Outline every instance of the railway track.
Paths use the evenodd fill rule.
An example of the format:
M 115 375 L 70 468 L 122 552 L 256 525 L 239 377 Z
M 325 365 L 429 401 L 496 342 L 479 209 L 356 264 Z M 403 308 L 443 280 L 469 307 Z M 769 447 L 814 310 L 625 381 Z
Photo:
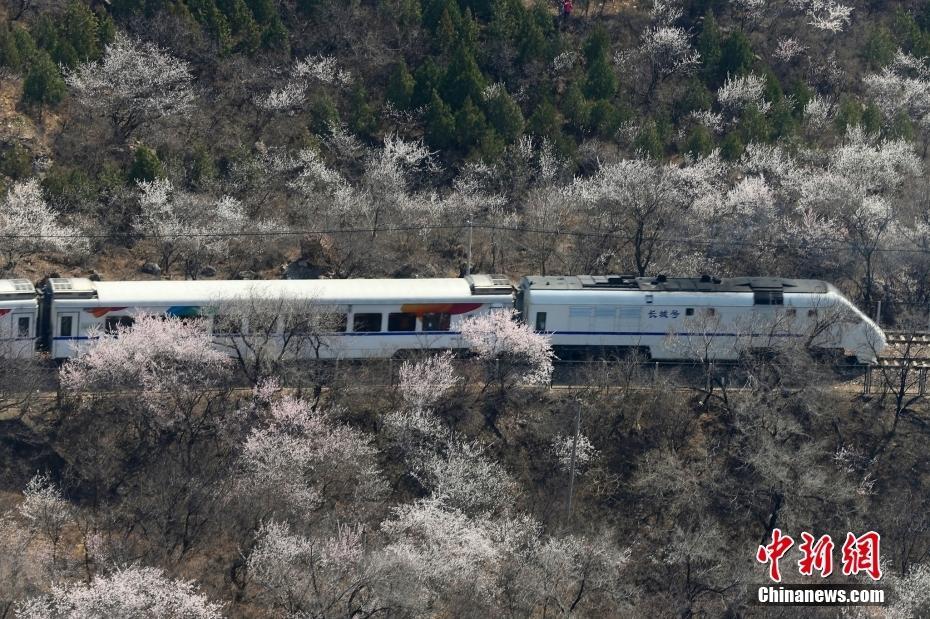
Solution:
M 900 369 L 905 368 L 920 370 L 930 369 L 930 331 L 885 331 L 887 347 L 878 358 L 877 366 L 884 368 Z

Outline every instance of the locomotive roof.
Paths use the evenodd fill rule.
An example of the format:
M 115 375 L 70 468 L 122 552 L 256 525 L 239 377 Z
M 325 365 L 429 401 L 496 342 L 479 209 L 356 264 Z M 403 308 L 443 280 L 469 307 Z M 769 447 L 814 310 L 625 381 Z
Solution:
M 464 278 L 384 279 L 254 280 L 195 280 L 101 281 L 91 282 L 85 279 L 61 280 L 54 281 L 53 294 L 63 297 L 93 299 L 102 304 L 126 305 L 170 305 L 240 299 L 255 295 L 272 297 L 297 298 L 336 303 L 369 302 L 438 302 L 477 296 L 509 295 L 512 290 L 508 280 L 506 285 L 495 276 L 475 276 Z
M 810 293 L 823 294 L 828 292 L 828 283 L 817 280 L 776 278 L 778 277 L 741 277 L 720 279 L 706 276 L 695 278 L 638 277 L 631 275 L 606 275 L 602 276 L 581 275 L 577 276 L 526 276 L 521 283 L 521 288 L 537 290 L 578 290 L 593 289 L 686 292 L 751 292 L 761 290 L 778 290 L 791 293 Z

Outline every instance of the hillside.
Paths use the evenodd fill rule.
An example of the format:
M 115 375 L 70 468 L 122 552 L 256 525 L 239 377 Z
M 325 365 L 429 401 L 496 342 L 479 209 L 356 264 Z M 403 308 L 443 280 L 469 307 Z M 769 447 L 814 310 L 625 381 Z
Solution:
M 568 16 L 557 2 L 504 0 L 9 0 L 0 4 L 0 277 L 90 276 L 94 279 L 415 278 L 473 273 L 770 276 L 830 281 L 884 328 L 926 331 L 930 309 L 930 3 L 871 0 L 577 0 Z M 767 575 L 756 554 L 775 531 L 832 535 L 837 561 L 829 584 L 875 584 L 866 574 L 842 575 L 839 558 L 846 533 L 880 532 L 885 607 L 808 608 L 810 617 L 916 617 L 930 614 L 930 476 L 926 448 L 930 417 L 924 350 L 909 350 L 902 365 L 874 368 L 869 392 L 803 339 L 720 368 L 709 358 L 667 371 L 636 356 L 583 365 L 579 389 L 551 389 L 552 361 L 547 336 L 508 320 L 487 327 L 486 340 L 506 331 L 517 353 L 424 356 L 377 366 L 232 360 L 218 353 L 202 323 L 159 317 L 92 342 L 89 355 L 61 364 L 0 358 L 0 617 L 692 617 L 797 616 L 797 608 L 758 607 L 752 595 Z M 789 582 L 811 584 L 797 573 L 795 548 L 781 561 Z M 298 324 L 302 316 L 262 315 L 253 325 Z

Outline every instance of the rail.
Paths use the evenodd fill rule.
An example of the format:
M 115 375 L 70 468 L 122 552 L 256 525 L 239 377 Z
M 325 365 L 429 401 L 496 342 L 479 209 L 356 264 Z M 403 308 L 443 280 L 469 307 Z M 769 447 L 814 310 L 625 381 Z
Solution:
M 645 361 L 596 359 L 592 360 L 560 360 L 555 363 L 551 379 L 545 388 L 657 388 L 679 390 L 709 389 L 724 386 L 735 391 L 751 384 L 755 369 L 735 362 Z M 899 391 L 903 387 L 910 394 L 928 395 L 928 376 L 930 372 L 930 356 L 918 358 L 881 357 L 876 365 L 846 365 L 824 366 L 820 379 L 839 390 L 867 395 Z M 287 368 L 281 386 L 296 389 L 311 389 L 321 385 L 343 389 L 370 388 L 390 388 L 398 385 L 402 361 L 395 359 L 329 361 L 295 364 Z M 0 386 L 0 396 L 15 397 L 29 391 L 39 392 L 46 397 L 54 397 L 59 391 L 57 372 L 52 364 L 37 365 L 33 380 L 22 380 Z M 769 364 L 770 369 L 795 377 L 781 384 L 786 388 L 801 388 L 809 385 L 813 377 L 809 374 L 796 372 L 796 367 L 789 364 Z M 243 375 L 233 382 L 233 387 L 248 388 L 249 383 Z M 468 374 L 467 361 L 455 360 L 463 376 Z

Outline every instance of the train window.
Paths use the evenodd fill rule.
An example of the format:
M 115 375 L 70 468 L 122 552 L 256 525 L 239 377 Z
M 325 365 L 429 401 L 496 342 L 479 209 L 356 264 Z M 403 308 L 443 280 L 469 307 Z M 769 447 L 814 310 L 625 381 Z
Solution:
M 291 314 L 284 317 L 282 321 L 284 334 L 338 333 L 345 332 L 347 328 L 347 314 L 336 312 L 328 312 L 313 315 Z
M 809 309 L 808 312 L 808 317 L 812 317 L 816 318 L 818 316 L 818 312 L 817 309 Z
M 535 330 L 541 332 L 546 332 L 546 326 L 547 312 L 536 312 L 536 323 Z
M 693 316 L 694 314 L 694 308 L 686 308 L 685 313 L 686 316 Z
M 59 334 L 62 337 L 72 337 L 73 320 L 72 316 L 65 315 L 60 317 Z
M 705 314 L 710 317 L 716 316 L 716 312 L 715 308 L 706 308 L 705 310 Z
M 760 290 L 754 292 L 754 304 L 759 305 L 783 305 L 784 303 L 783 292 L 779 290 Z
M 381 331 L 382 317 L 381 313 L 359 313 L 353 315 L 353 332 L 377 332 Z
M 213 333 L 217 335 L 230 335 L 242 333 L 242 322 L 241 317 L 227 314 L 218 313 L 213 318 Z
M 447 313 L 427 313 L 422 315 L 422 330 L 431 332 L 440 331 L 449 331 L 451 323 L 451 314 Z
M 105 333 L 109 334 L 113 334 L 117 332 L 119 326 L 129 328 L 133 326 L 135 320 L 130 316 L 114 316 L 105 318 Z
M 333 333 L 340 333 L 348 331 L 347 330 L 348 315 L 344 313 L 324 313 L 319 318 L 319 327 L 322 332 Z
M 402 313 L 389 313 L 388 318 L 388 331 L 396 332 L 399 331 L 416 331 L 416 314 L 410 313 Z
M 17 324 L 17 336 L 22 338 L 25 337 L 30 337 L 30 317 L 18 317 Z
M 645 297 L 645 302 L 648 304 L 652 304 L 653 302 L 653 294 L 646 294 Z
M 796 309 L 792 308 L 789 308 L 785 310 L 785 314 L 786 316 L 791 318 L 795 317 L 797 313 Z

